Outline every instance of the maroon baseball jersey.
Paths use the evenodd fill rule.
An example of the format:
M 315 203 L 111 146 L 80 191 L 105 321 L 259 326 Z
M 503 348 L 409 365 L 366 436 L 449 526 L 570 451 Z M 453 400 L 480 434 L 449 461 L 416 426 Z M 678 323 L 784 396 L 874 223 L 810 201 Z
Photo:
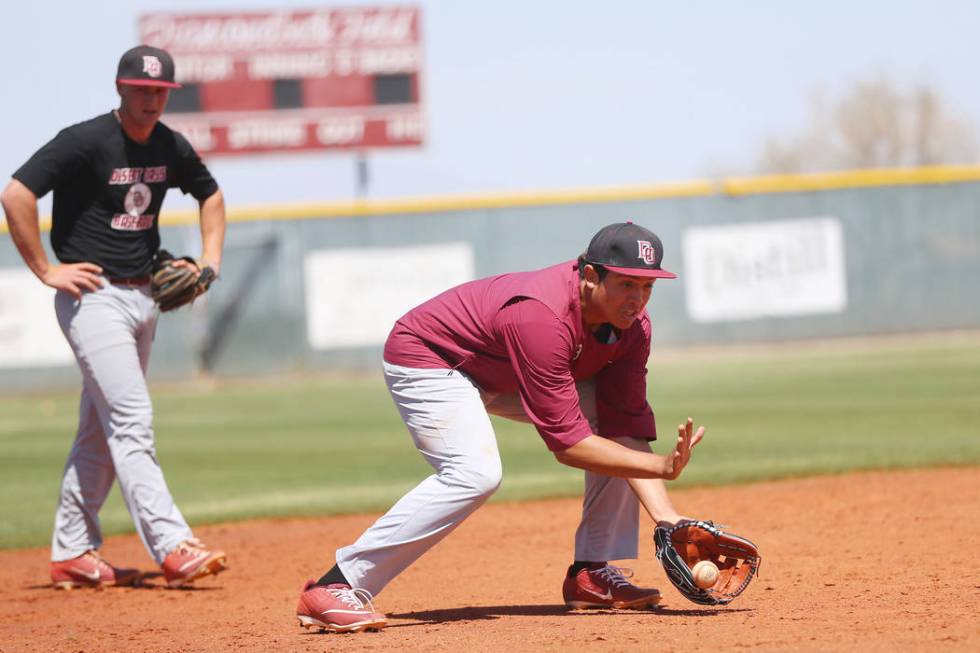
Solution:
M 646 398 L 646 366 L 650 350 L 651 324 L 646 310 L 626 331 L 604 328 L 595 333 L 586 331 L 582 323 L 577 262 L 571 261 L 536 271 L 507 274 L 477 280 L 452 288 L 410 311 L 396 322 L 385 345 L 384 359 L 391 364 L 424 369 L 451 368 L 467 373 L 481 389 L 493 393 L 519 393 L 523 408 L 551 451 L 563 450 L 593 433 L 581 410 L 574 382 L 595 377 L 599 436 L 612 437 L 630 436 L 651 440 L 656 438 L 655 418 Z

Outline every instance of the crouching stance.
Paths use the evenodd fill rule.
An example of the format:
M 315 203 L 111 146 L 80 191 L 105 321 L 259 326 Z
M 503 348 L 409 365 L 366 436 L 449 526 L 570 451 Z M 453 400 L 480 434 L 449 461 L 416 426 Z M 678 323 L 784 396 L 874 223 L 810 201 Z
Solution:
M 322 578 L 305 584 L 296 613 L 302 625 L 338 631 L 379 630 L 385 626 L 384 615 L 376 611 L 371 600 L 395 577 L 456 528 L 491 496 L 501 482 L 501 463 L 489 413 L 531 423 L 560 463 L 586 470 L 582 519 L 575 535 L 575 554 L 563 583 L 563 601 L 572 608 L 646 608 L 660 601 L 659 591 L 636 586 L 628 580 L 632 572 L 609 561 L 637 558 L 640 502 L 658 524 L 673 524 L 682 519 L 668 499 L 663 479 L 677 479 L 704 433 L 689 420 L 678 428 L 677 445 L 667 457 L 651 453 L 648 442 L 656 438 L 655 417 L 647 401 L 646 367 L 650 352 L 651 324 L 645 309 L 656 278 L 677 278 L 661 267 L 662 243 L 654 233 L 629 222 L 603 227 L 580 258 L 535 271 L 500 275 L 458 285 L 416 308 L 395 322 L 384 349 L 384 375 L 390 392 L 419 452 L 436 471 L 401 499 L 353 543 L 336 551 L 335 564 Z

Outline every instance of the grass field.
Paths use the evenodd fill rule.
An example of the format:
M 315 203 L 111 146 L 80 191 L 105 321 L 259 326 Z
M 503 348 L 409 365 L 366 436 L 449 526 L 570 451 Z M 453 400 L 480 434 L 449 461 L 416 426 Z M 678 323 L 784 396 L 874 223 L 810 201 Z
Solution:
M 720 484 L 872 468 L 980 464 L 980 337 L 939 337 L 708 352 L 671 353 L 653 358 L 649 391 L 664 441 L 654 446 L 661 454 L 670 447 L 674 425 L 689 415 L 708 427 L 707 437 L 678 485 Z M 384 509 L 429 472 L 404 429 L 379 375 L 359 377 L 297 378 L 153 388 L 158 455 L 180 508 L 192 524 L 263 516 L 318 515 Z M 0 396 L 0 549 L 48 544 L 60 475 L 75 429 L 77 396 L 73 394 Z M 504 465 L 504 482 L 495 500 L 571 495 L 581 491 L 581 473 L 557 464 L 530 426 L 496 420 Z M 131 532 L 131 521 L 115 488 L 101 515 L 107 533 Z

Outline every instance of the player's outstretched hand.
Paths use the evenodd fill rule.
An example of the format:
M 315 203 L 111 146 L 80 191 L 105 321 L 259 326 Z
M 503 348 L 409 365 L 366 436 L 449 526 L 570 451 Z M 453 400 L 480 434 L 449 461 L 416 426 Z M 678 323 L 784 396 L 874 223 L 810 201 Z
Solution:
M 83 290 L 92 291 L 97 290 L 104 284 L 99 276 L 102 272 L 102 268 L 92 263 L 81 263 L 61 264 L 51 266 L 41 279 L 43 283 L 53 288 L 66 291 L 73 295 L 76 299 L 80 299 Z
M 690 459 L 692 449 L 700 442 L 704 435 L 704 426 L 699 427 L 694 433 L 693 419 L 689 417 L 686 423 L 678 426 L 678 439 L 674 449 L 666 458 L 664 479 L 671 480 L 678 478 Z

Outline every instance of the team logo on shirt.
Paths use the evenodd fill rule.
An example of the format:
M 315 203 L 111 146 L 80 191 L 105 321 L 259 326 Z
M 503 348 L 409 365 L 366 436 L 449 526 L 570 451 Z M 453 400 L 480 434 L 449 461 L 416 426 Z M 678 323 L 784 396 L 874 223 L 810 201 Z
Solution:
M 638 240 L 638 257 L 648 265 L 652 265 L 656 263 L 656 251 L 651 242 L 643 240 Z
M 111 221 L 111 227 L 116 230 L 131 231 L 141 231 L 150 229 L 153 224 L 154 215 L 145 213 L 152 201 L 152 191 L 145 183 L 135 183 L 130 186 L 123 203 L 126 213 L 122 214 L 116 214 Z
M 134 216 L 139 216 L 149 207 L 152 197 L 152 191 L 146 184 L 140 183 L 136 183 L 131 186 L 124 199 L 124 204 L 127 214 Z
M 143 55 L 143 72 L 154 78 L 162 76 L 162 64 L 158 57 L 151 55 Z

